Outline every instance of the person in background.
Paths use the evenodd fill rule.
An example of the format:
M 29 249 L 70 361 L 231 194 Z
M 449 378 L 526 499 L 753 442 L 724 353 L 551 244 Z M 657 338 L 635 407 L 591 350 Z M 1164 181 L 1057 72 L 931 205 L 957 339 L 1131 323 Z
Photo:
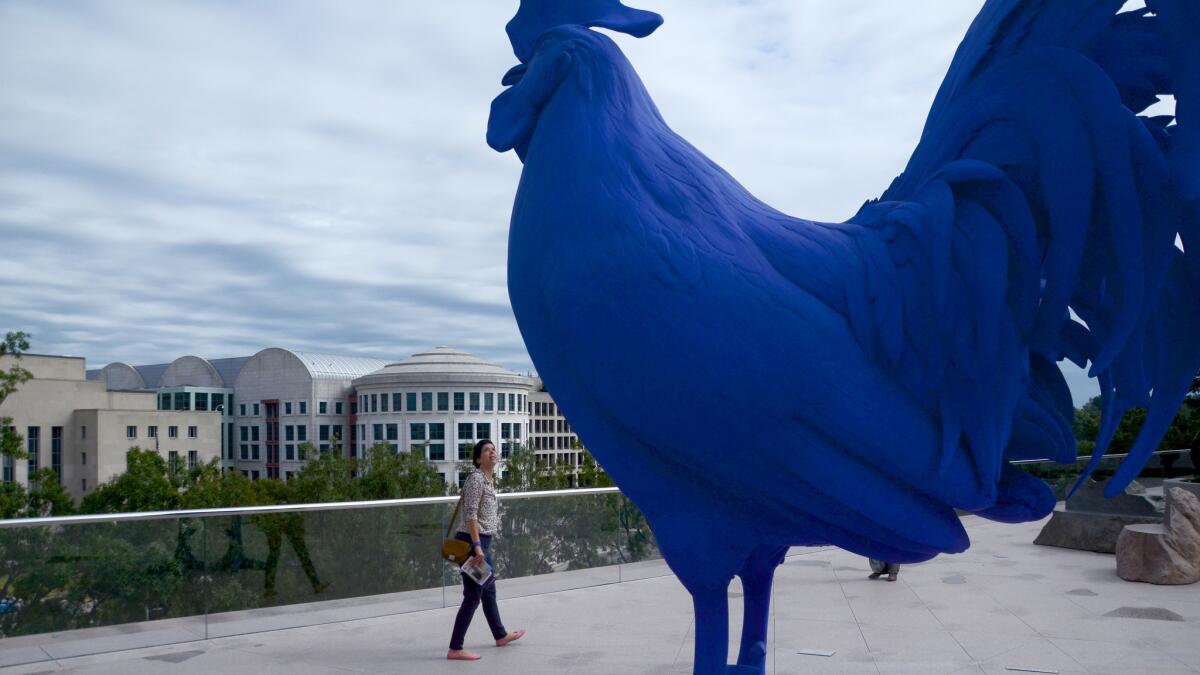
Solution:
M 472 459 L 476 469 L 464 481 L 461 523 L 455 537 L 472 545 L 473 562 L 477 564 L 483 561 L 492 566 L 490 550 L 492 539 L 499 530 L 500 520 L 492 473 L 498 461 L 496 448 L 490 440 L 480 440 L 474 447 Z M 462 573 L 463 600 L 457 614 L 447 655 L 448 660 L 479 660 L 480 655 L 464 649 L 464 640 L 475 611 L 482 602 L 485 617 L 498 647 L 502 647 L 522 637 L 525 630 L 507 632 L 501 620 L 496 599 L 495 573 L 481 586 Z
M 889 563 L 881 560 L 869 559 L 869 561 L 872 572 L 869 576 L 869 579 L 874 580 L 887 573 L 887 581 L 892 582 L 896 581 L 898 576 L 898 572 L 900 568 L 900 564 Z

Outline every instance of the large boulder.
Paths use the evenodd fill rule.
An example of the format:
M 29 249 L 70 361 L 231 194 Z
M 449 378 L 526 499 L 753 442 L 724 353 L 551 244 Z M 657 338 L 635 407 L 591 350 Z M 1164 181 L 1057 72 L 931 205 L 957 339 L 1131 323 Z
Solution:
M 1167 498 L 1170 505 L 1170 518 L 1162 525 L 1148 524 L 1127 526 L 1121 532 L 1116 545 L 1117 573 L 1122 579 L 1164 585 L 1190 584 L 1200 581 L 1200 499 L 1190 492 L 1179 488 L 1169 488 Z

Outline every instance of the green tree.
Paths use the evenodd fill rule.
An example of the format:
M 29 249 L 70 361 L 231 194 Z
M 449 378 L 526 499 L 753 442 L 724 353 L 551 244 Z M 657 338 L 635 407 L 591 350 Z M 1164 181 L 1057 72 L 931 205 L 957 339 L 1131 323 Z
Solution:
M 7 371 L 0 371 L 0 405 L 2 405 L 8 396 L 14 393 L 20 385 L 32 379 L 32 374 L 19 366 L 22 355 L 29 348 L 28 333 L 18 332 L 7 332 L 4 340 L 0 344 L 0 357 L 9 356 L 13 362 Z M 0 417 L 0 454 L 10 462 L 29 457 L 22 447 L 23 438 L 14 430 L 11 417 Z
M 366 450 L 366 459 L 361 466 L 363 470 L 357 481 L 357 492 L 360 499 L 374 500 L 393 499 L 445 495 L 445 482 L 439 473 L 416 452 L 394 453 L 389 443 L 378 443 Z
M 43 467 L 30 477 L 30 482 L 33 487 L 28 491 L 26 513 L 30 517 L 62 516 L 72 514 L 75 510 L 75 505 L 70 495 L 62 485 L 57 474 L 50 467 Z
M 116 513 L 146 511 L 169 510 L 178 508 L 180 501 L 180 491 L 172 481 L 167 463 L 158 452 L 133 447 L 126 454 L 126 471 L 85 496 L 80 507 L 81 513 Z

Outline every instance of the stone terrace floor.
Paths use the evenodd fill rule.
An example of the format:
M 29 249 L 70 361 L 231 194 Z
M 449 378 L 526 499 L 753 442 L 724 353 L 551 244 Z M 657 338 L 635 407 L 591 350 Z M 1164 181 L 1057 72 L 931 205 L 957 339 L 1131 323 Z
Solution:
M 768 673 L 1008 673 L 1017 672 L 1100 673 L 1200 673 L 1200 586 L 1163 587 L 1123 582 L 1115 574 L 1115 557 L 1032 545 L 1041 524 L 1003 525 L 968 517 L 964 520 L 974 543 L 970 552 L 904 568 L 897 583 L 867 580 L 867 561 L 836 549 L 795 549 L 776 577 Z M 658 578 L 505 599 L 500 606 L 507 626 L 529 630 L 525 639 L 501 650 L 491 646 L 483 615 L 477 615 L 466 645 L 484 654 L 482 662 L 446 662 L 444 658 L 454 607 L 197 641 L 0 668 L 0 674 L 62 672 L 89 674 L 230 674 L 237 675 L 373 673 L 439 674 L 484 673 L 499 675 L 537 673 L 595 674 L 691 673 L 693 624 L 690 599 L 673 577 Z M 740 590 L 736 580 L 730 590 L 733 640 L 739 631 Z M 834 651 L 831 657 L 801 655 L 803 649 Z M 522 582 L 500 580 L 517 588 Z

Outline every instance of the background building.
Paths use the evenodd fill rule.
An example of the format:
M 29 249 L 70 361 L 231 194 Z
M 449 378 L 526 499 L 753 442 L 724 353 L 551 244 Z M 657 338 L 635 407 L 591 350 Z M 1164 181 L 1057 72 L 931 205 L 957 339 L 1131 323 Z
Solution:
M 566 466 L 573 472 L 577 471 L 581 463 L 584 450 L 576 434 L 538 378 L 535 382 L 535 390 L 530 393 L 530 412 L 531 420 L 530 445 L 538 460 L 538 465 L 549 468 Z
M 533 380 L 450 347 L 439 347 L 385 367 L 355 380 L 353 384 L 357 395 L 357 436 L 367 446 L 380 442 L 389 443 L 395 452 L 416 452 L 432 463 L 447 482 L 461 484 L 466 472 L 459 469 L 461 463 L 469 463 L 474 444 L 481 439 L 492 439 L 504 459 L 530 435 L 529 397 Z M 503 461 L 497 471 L 503 476 Z
M 132 446 L 158 451 L 164 458 L 184 466 L 205 463 L 221 455 L 221 414 L 209 411 L 160 411 L 156 392 L 110 389 L 105 381 L 88 381 L 83 358 L 26 354 L 17 363 L 33 374 L 33 379 L 20 385 L 0 406 L 0 416 L 13 418 L 12 425 L 23 438 L 30 459 L 0 459 L 0 479 L 28 484 L 29 476 L 42 467 L 52 468 L 72 497 L 78 500 L 100 484 L 126 471 L 125 453 Z M 141 374 L 128 366 L 112 368 L 111 373 L 120 384 L 138 384 L 132 376 Z M 0 368 L 9 369 L 14 363 L 12 356 L 0 357 Z
M 308 458 L 301 455 L 301 444 L 310 443 L 320 452 L 332 451 L 337 438 L 339 449 L 357 457 L 364 446 L 352 430 L 355 418 L 353 380 L 382 368 L 389 362 L 380 359 L 310 353 L 270 347 L 257 353 L 242 366 L 235 383 L 237 442 L 236 468 L 252 478 L 288 478 L 300 469 Z

